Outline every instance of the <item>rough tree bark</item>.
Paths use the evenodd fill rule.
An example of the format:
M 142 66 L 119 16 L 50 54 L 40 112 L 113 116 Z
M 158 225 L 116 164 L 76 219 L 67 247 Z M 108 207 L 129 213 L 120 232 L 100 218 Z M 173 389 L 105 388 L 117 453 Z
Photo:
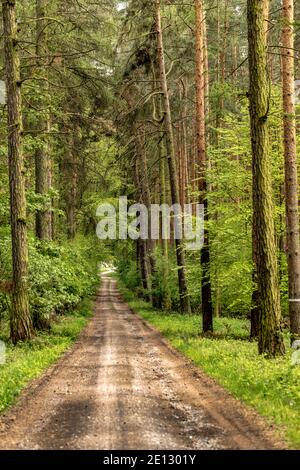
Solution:
M 154 242 L 151 238 L 151 194 L 149 180 L 148 163 L 146 150 L 143 136 L 144 130 L 142 125 L 139 129 L 135 121 L 134 126 L 134 129 L 136 153 L 138 161 L 137 163 L 139 171 L 140 202 L 146 206 L 148 210 L 148 230 L 149 236 L 147 240 L 140 240 L 144 244 L 145 254 L 144 252 L 146 266 L 148 270 L 147 283 L 149 293 L 149 297 L 154 307 L 157 307 L 159 303 L 156 294 L 154 293 L 155 287 L 155 281 L 156 265 L 154 251 Z
M 300 250 L 299 227 L 299 210 L 297 162 L 296 128 L 295 99 L 294 100 L 295 91 L 294 30 L 294 0 L 283 0 L 283 19 L 284 21 L 282 33 L 282 77 L 283 99 L 284 121 L 284 144 L 285 166 L 285 179 L 286 213 L 288 257 L 288 271 L 290 328 L 292 340 L 300 337 Z
M 220 64 L 221 82 L 222 86 L 224 86 L 226 77 L 226 54 L 228 42 L 228 0 L 224 0 L 224 17 L 223 30 L 222 41 L 220 51 Z M 222 90 L 222 94 L 220 98 L 220 109 L 219 111 L 222 119 L 223 115 L 225 104 L 224 95 Z
M 274 227 L 274 216 L 272 196 L 268 117 L 269 113 L 270 87 L 267 70 L 267 44 L 265 30 L 266 13 L 269 6 L 269 0 L 248 0 L 247 5 L 250 87 L 249 93 L 253 166 L 253 222 L 254 235 L 256 242 L 256 252 L 255 261 L 258 287 L 260 316 L 259 327 L 259 353 L 272 357 L 285 353 L 281 328 L 281 317 L 280 300 L 277 273 L 277 263 Z
M 181 193 L 180 198 L 182 206 L 187 203 L 189 203 L 189 186 L 188 175 L 187 136 L 187 129 L 186 124 L 188 112 L 187 107 L 187 83 L 183 77 L 180 81 L 179 88 L 180 86 L 179 92 L 181 104 L 180 109 L 180 120 L 181 152 L 181 156 L 182 180 L 180 189 Z
M 142 132 L 138 125 L 138 118 L 136 110 L 132 115 L 130 121 L 130 130 L 133 137 L 133 147 L 132 151 L 134 156 L 134 160 L 132 176 L 136 190 L 136 202 L 150 207 L 151 201 L 151 196 L 148 178 L 148 164 L 142 138 Z M 149 240 L 139 239 L 137 242 L 137 248 L 140 274 L 141 276 L 141 281 L 144 292 L 143 293 L 144 298 L 148 301 L 153 302 L 152 295 L 152 285 L 151 272 L 152 268 L 149 256 Z M 123 96 L 127 103 L 130 110 L 134 110 L 135 106 L 133 98 L 137 91 L 132 87 L 127 89 Z
M 8 124 L 8 156 L 10 191 L 11 224 L 13 280 L 12 290 L 11 327 L 11 338 L 14 344 L 30 338 L 32 333 L 32 324 L 29 310 L 28 287 L 28 257 L 27 234 L 26 206 L 24 164 L 24 160 L 22 148 L 22 119 L 21 96 L 20 66 L 17 37 L 16 2 L 12 0 L 2 0 L 2 7 L 4 34 L 4 54 L 7 94 Z
M 216 80 L 218 84 L 222 84 L 221 69 L 221 46 L 223 49 L 223 39 L 221 35 L 221 8 L 220 2 L 217 2 L 216 8 L 217 22 L 217 48 L 218 48 L 216 56 Z M 220 95 L 217 101 L 217 105 L 214 111 L 215 115 L 215 130 L 211 132 L 211 138 L 213 139 L 215 147 L 218 148 L 220 144 L 219 133 L 220 128 L 222 123 L 221 116 L 223 112 L 223 107 L 224 101 Z M 215 280 L 214 313 L 216 317 L 220 317 L 222 312 L 222 295 L 220 283 L 219 267 L 216 263 L 214 276 Z M 217 210 L 216 210 L 214 215 L 214 219 L 218 222 L 219 214 Z M 218 183 L 216 181 L 212 186 L 213 190 L 218 190 Z M 208 73 L 207 75 L 207 84 L 209 87 Z M 207 60 L 208 64 L 208 56 L 206 52 Z M 210 162 L 211 167 L 214 162 Z
M 257 280 L 256 266 L 257 242 L 256 237 L 257 231 L 254 226 L 257 220 L 253 219 L 252 226 L 252 250 L 253 270 L 252 274 L 253 288 L 251 304 L 250 321 L 251 319 L 250 339 L 254 340 L 259 337 L 260 309 L 259 293 L 258 289 Z M 266 37 L 266 43 L 268 40 L 269 22 L 265 21 L 264 26 Z M 269 3 L 265 7 L 264 13 L 266 20 L 269 16 Z
M 46 101 L 43 96 L 38 96 L 37 100 L 37 104 L 41 111 L 38 117 L 38 127 L 37 129 L 40 133 L 41 144 L 35 153 L 36 193 L 46 197 L 49 192 L 51 180 L 51 165 L 49 153 L 49 144 L 45 136 L 49 130 L 50 125 L 49 116 L 45 109 Z M 40 57 L 45 56 L 47 50 L 46 39 L 46 32 L 45 12 L 46 3 L 45 0 L 36 0 L 36 62 L 38 75 L 45 76 L 47 73 L 44 63 L 45 59 Z M 46 207 L 36 212 L 36 236 L 42 240 L 47 240 L 52 238 L 52 226 L 51 228 L 52 217 L 51 212 L 45 203 Z M 42 86 L 40 92 L 47 92 L 47 84 Z
M 77 228 L 77 222 L 76 218 L 78 205 L 78 171 L 77 152 L 80 144 L 79 139 L 80 131 L 75 123 L 66 119 L 64 123 L 65 141 L 65 150 L 60 163 L 60 177 L 61 179 L 60 184 L 63 196 L 64 204 L 64 208 L 66 216 L 66 231 L 69 239 L 75 239 Z
M 209 234 L 207 229 L 208 215 L 207 186 L 206 176 L 207 164 L 206 139 L 206 135 L 205 112 L 206 108 L 205 97 L 206 86 L 205 67 L 204 40 L 204 21 L 202 0 L 195 0 L 196 24 L 196 34 L 195 38 L 196 42 L 196 125 L 197 151 L 199 166 L 199 187 L 200 195 L 199 202 L 204 205 L 205 219 L 204 245 L 201 250 L 201 266 L 202 270 L 201 281 L 202 312 L 203 318 L 203 332 L 205 333 L 213 331 L 213 313 L 211 287 L 210 272 L 210 261 Z
M 138 243 L 139 257 L 142 286 L 144 290 L 144 296 L 147 301 L 152 301 L 151 290 L 152 290 L 150 274 L 151 269 L 148 256 L 147 249 L 147 240 L 138 239 Z M 140 147 L 136 134 L 135 136 L 135 160 L 133 176 L 135 182 L 135 186 L 137 191 L 137 201 L 142 204 L 143 202 L 143 193 L 141 179 L 141 172 L 140 168 L 141 162 Z
M 170 185 L 171 190 L 172 204 L 180 204 L 180 199 L 177 175 L 176 162 L 174 146 L 174 140 L 171 113 L 165 64 L 163 38 L 161 23 L 160 0 L 155 0 L 155 18 L 157 42 L 157 59 L 159 67 L 160 82 L 163 98 L 163 107 L 165 130 L 167 157 L 169 169 Z M 176 251 L 178 272 L 179 290 L 181 311 L 188 313 L 191 311 L 187 285 L 185 255 L 182 240 L 176 240 Z
M 169 268 L 168 261 L 169 263 L 168 254 L 168 240 L 162 238 L 163 269 L 162 304 L 163 309 L 167 311 L 171 310 L 172 304 L 170 289 L 169 284 Z M 160 194 L 161 198 L 160 200 L 160 204 L 167 204 L 166 178 L 166 161 L 164 153 L 163 137 L 164 133 L 162 136 L 159 147 L 160 169 L 160 183 L 161 189 Z M 162 231 L 162 224 L 163 222 L 161 218 L 161 233 Z
M 151 205 L 152 201 L 149 178 L 148 160 L 147 151 L 145 143 L 145 130 L 143 125 L 140 130 L 136 131 L 138 132 L 137 138 L 140 140 L 141 160 L 141 171 L 142 169 L 141 179 L 143 191 L 143 202 L 146 206 L 148 210 L 148 229 L 149 235 L 146 246 L 147 246 L 147 254 L 149 261 L 151 273 L 151 291 L 152 305 L 156 308 L 160 308 L 160 302 L 158 294 L 157 285 L 156 271 L 155 246 L 155 241 L 151 237 L 152 224 L 151 215 Z

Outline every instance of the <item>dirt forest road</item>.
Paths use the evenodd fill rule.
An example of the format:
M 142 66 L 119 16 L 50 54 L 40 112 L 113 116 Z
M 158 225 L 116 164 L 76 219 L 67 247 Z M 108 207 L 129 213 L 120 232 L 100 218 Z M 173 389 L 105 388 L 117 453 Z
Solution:
M 265 449 L 280 448 L 269 428 L 255 414 L 233 398 L 166 344 L 160 335 L 133 313 L 120 297 L 114 280 L 105 275 L 95 306 L 95 315 L 73 348 L 40 379 L 32 383 L 11 410 L 0 419 L 0 449 L 55 449 L 154 450 Z

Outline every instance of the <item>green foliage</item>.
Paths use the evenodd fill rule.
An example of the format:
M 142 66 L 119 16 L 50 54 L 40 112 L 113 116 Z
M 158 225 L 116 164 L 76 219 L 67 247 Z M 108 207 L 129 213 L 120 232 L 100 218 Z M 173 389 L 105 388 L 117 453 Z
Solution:
M 164 288 L 168 288 L 171 300 L 172 308 L 176 310 L 180 307 L 179 295 L 177 285 L 177 281 L 178 275 L 175 255 L 172 250 L 168 259 L 168 280 L 164 279 L 165 272 L 164 267 L 166 261 L 164 258 L 160 248 L 155 249 L 155 277 L 149 276 L 152 284 L 152 289 L 151 293 L 159 299 L 163 297 Z M 118 270 L 118 274 L 124 285 L 139 296 L 146 297 L 150 294 L 144 291 L 141 285 L 141 281 L 140 268 L 137 264 L 136 255 L 136 247 L 134 243 L 129 240 L 127 243 L 117 244 L 119 258 L 116 259 L 116 265 Z
M 156 248 L 155 252 L 156 270 L 154 283 L 153 283 L 155 287 L 154 292 L 159 299 L 163 299 L 164 289 L 167 289 L 170 297 L 171 303 L 172 308 L 176 310 L 180 309 L 180 302 L 178 288 L 177 289 L 178 281 L 178 273 L 176 259 L 175 254 L 171 248 L 169 252 L 168 260 L 166 260 L 160 248 Z M 166 272 L 166 267 L 168 275 L 167 279 L 165 278 Z
M 31 214 L 35 215 L 36 211 L 48 211 L 50 210 L 56 214 L 60 213 L 58 209 L 51 208 L 52 202 L 58 199 L 59 193 L 55 190 L 52 187 L 47 194 L 39 194 L 31 190 L 27 192 L 27 212 L 30 216 Z
M 252 239 L 252 168 L 251 145 L 249 134 L 249 114 L 247 97 L 228 84 L 215 86 L 212 91 L 212 100 L 219 100 L 223 97 L 227 102 L 231 97 L 231 107 L 226 106 L 222 118 L 222 127 L 215 129 L 213 120 L 209 125 L 210 143 L 208 150 L 210 164 L 207 174 L 211 190 L 208 194 L 209 212 L 209 221 L 206 225 L 210 235 L 211 279 L 214 306 L 219 303 L 218 311 L 227 316 L 248 317 L 251 309 L 252 295 L 254 287 L 253 282 Z M 275 205 L 275 216 L 274 220 L 277 242 L 283 312 L 286 314 L 288 310 L 287 297 L 287 262 L 284 250 L 285 230 L 285 207 L 282 182 L 284 178 L 283 171 L 282 114 L 281 88 L 275 85 L 272 87 L 270 121 L 270 138 L 272 161 L 273 193 Z M 193 310 L 198 312 L 201 304 L 200 280 L 201 276 L 200 253 L 187 252 L 187 272 L 189 293 Z M 173 309 L 179 309 L 176 261 L 172 247 L 170 247 L 168 263 L 169 273 L 169 290 L 171 294 Z M 127 251 L 122 252 L 120 243 L 117 248 L 122 265 L 122 280 L 127 283 L 125 272 L 127 268 L 131 289 L 137 280 L 135 268 L 128 261 Z M 163 257 L 159 249 L 155 254 L 157 269 L 155 283 L 155 293 L 160 296 L 164 287 Z M 135 257 L 135 249 L 133 244 L 129 257 L 132 261 Z M 148 152 L 149 160 L 153 151 L 151 146 Z
M 29 246 L 30 272 L 29 280 L 30 288 L 30 306 L 35 325 L 49 324 L 52 317 L 58 314 L 63 314 L 70 309 L 75 307 L 83 298 L 92 294 L 99 282 L 97 263 L 104 259 L 100 254 L 100 241 L 97 249 L 94 238 L 79 236 L 73 241 L 68 241 L 61 244 L 54 242 L 40 242 L 31 237 Z M 0 249 L 0 259 L 2 268 L 1 279 L 9 279 L 11 275 L 11 259 L 9 247 L 10 243 L 10 235 L 1 236 Z M 0 306 L 2 314 L 6 311 L 7 316 L 8 298 L 0 293 Z
M 137 265 L 135 252 L 134 245 L 128 241 L 127 243 L 119 244 L 118 247 L 118 252 L 119 256 L 116 260 L 116 265 L 118 269 L 118 274 L 122 280 L 122 281 L 131 291 L 135 291 L 137 293 L 141 293 L 141 283 L 140 272 Z
M 248 315 L 250 310 L 253 287 L 252 278 L 252 169 L 251 156 L 251 143 L 249 137 L 249 120 L 248 101 L 244 99 L 238 102 L 234 113 L 227 112 L 222 119 L 222 127 L 218 129 L 211 128 L 211 132 L 218 137 L 218 144 L 212 143 L 209 148 L 211 167 L 208 173 L 208 177 L 212 190 L 208 194 L 209 204 L 210 220 L 207 226 L 210 234 L 212 287 L 215 301 L 219 292 L 222 313 L 229 315 Z M 287 293 L 286 258 L 281 246 L 285 231 L 285 213 L 284 200 L 282 192 L 283 170 L 282 125 L 282 113 L 281 90 L 275 85 L 272 89 L 270 121 L 271 135 L 273 189 L 275 205 L 275 224 L 281 272 L 281 288 L 283 299 L 284 311 L 287 311 L 286 297 Z
M 197 315 L 188 316 L 168 313 L 155 310 L 148 304 L 136 299 L 128 290 L 122 289 L 123 295 L 129 304 L 135 311 L 161 331 L 168 339 L 172 345 L 180 351 L 204 371 L 215 379 L 235 396 L 253 407 L 263 416 L 276 425 L 281 436 L 286 438 L 291 448 L 300 448 L 300 392 L 299 388 L 300 374 L 300 367 L 291 365 L 291 350 L 285 358 L 279 358 L 273 361 L 257 356 L 257 346 L 255 342 L 249 342 L 249 324 L 248 320 L 238 319 L 221 318 L 215 320 L 215 334 L 211 337 L 204 337 L 200 336 L 201 326 L 201 318 Z
M 31 294 L 30 298 L 33 317 L 42 317 L 48 320 L 53 314 L 61 314 L 78 304 L 82 298 L 92 293 L 98 283 L 97 268 L 93 251 L 92 240 L 86 241 L 83 237 L 79 237 L 74 241 L 65 243 L 64 245 L 58 245 L 54 243 L 43 244 L 31 247 L 30 258 L 31 262 L 30 267 Z

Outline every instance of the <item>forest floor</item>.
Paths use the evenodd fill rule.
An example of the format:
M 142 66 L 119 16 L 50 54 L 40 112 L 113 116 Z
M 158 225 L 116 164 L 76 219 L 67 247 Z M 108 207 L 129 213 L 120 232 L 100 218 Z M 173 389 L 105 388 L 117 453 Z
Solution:
M 101 289 L 96 300 L 95 314 L 73 348 L 39 379 L 31 383 L 15 405 L 0 418 L 0 449 L 176 449 L 276 449 L 285 447 L 274 434 L 272 429 L 253 411 L 234 398 L 168 345 L 160 333 L 135 314 L 122 299 L 113 279 L 104 275 Z

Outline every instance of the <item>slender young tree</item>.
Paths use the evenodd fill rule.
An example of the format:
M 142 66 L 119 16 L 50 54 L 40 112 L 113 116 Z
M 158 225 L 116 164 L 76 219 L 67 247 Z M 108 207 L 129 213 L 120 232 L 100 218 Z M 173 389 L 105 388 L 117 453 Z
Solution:
M 163 205 L 167 204 L 167 176 L 166 178 L 167 168 L 166 155 L 164 143 L 164 125 L 161 119 L 162 114 L 162 100 L 160 96 L 153 100 L 154 106 L 153 113 L 154 117 L 156 113 L 156 104 L 159 111 L 160 120 L 160 128 L 161 132 L 159 135 L 159 170 L 160 192 L 160 204 Z M 162 270 L 163 272 L 161 299 L 161 303 L 164 310 L 170 311 L 172 307 L 172 302 L 170 289 L 169 262 L 169 251 L 168 240 L 162 236 L 161 243 L 163 262 Z M 156 88 L 159 87 L 159 77 L 157 63 L 153 75 Z M 161 216 L 160 221 L 161 233 L 163 233 L 163 216 Z
M 157 60 L 159 67 L 160 84 L 163 98 L 162 107 L 164 115 L 165 133 L 167 156 L 169 170 L 172 204 L 180 204 L 180 196 L 177 176 L 176 161 L 174 145 L 174 140 L 170 104 L 165 63 L 163 37 L 162 31 L 160 5 L 160 0 L 155 0 L 155 19 L 157 43 Z M 186 266 L 184 248 L 181 240 L 176 240 L 176 251 L 178 271 L 179 290 L 181 310 L 187 313 L 191 311 L 186 276 Z
M 172 303 L 169 282 L 169 262 L 168 255 L 169 249 L 168 244 L 168 240 L 162 237 L 161 245 L 162 243 L 163 265 L 163 279 L 162 306 L 164 310 L 169 311 L 172 307 Z M 166 177 L 166 162 L 164 156 L 164 148 L 163 141 L 161 138 L 159 146 L 160 166 L 160 183 L 161 187 L 160 202 L 162 205 L 167 204 Z M 163 221 L 161 218 L 161 230 L 162 228 Z
M 149 236 L 146 244 L 147 250 L 147 257 L 148 257 L 151 275 L 151 295 L 152 303 L 154 307 L 159 307 L 160 303 L 157 295 L 156 284 L 156 269 L 155 248 L 155 244 L 151 237 L 151 209 L 152 197 L 150 184 L 149 177 L 148 158 L 145 137 L 145 130 L 144 125 L 140 124 L 140 129 L 137 129 L 137 138 L 139 141 L 141 161 L 141 170 L 142 172 L 140 180 L 142 184 L 142 194 L 143 202 L 148 210 L 148 228 Z
M 294 98 L 295 94 L 295 83 L 294 42 L 294 0 L 283 0 L 283 9 L 282 50 L 282 83 L 283 95 L 284 125 L 284 144 L 285 166 L 285 190 L 288 261 L 289 303 L 290 325 L 292 340 L 300 337 L 300 250 L 299 227 L 299 210 L 297 162 L 295 102 Z
M 151 192 L 150 188 L 148 163 L 144 135 L 145 134 L 144 123 L 139 121 L 139 112 L 134 109 L 135 105 L 133 97 L 138 93 L 134 86 L 127 87 L 123 97 L 127 102 L 130 110 L 134 110 L 129 121 L 130 125 L 130 133 L 133 137 L 133 144 L 134 164 L 133 179 L 136 189 L 137 202 L 145 205 L 148 209 L 148 214 L 150 214 L 151 198 Z M 153 295 L 153 282 L 155 275 L 155 267 L 154 245 L 153 241 L 150 236 L 147 240 L 139 239 L 137 246 L 139 258 L 140 269 L 142 285 L 143 285 L 145 298 L 153 303 L 153 306 L 157 306 L 157 300 L 156 295 Z M 151 233 L 151 221 L 149 216 L 148 225 L 148 232 Z
M 201 267 L 202 271 L 201 282 L 202 313 L 203 317 L 203 333 L 213 331 L 213 313 L 211 287 L 210 274 L 210 262 L 209 239 L 209 234 L 207 229 L 208 215 L 207 186 L 206 176 L 207 164 L 206 137 L 205 113 L 206 109 L 205 93 L 206 89 L 205 62 L 204 33 L 204 24 L 205 20 L 203 14 L 203 7 L 202 0 L 195 0 L 196 24 L 196 82 L 196 139 L 199 168 L 199 180 L 200 204 L 204 204 L 205 222 L 204 245 L 201 251 Z
M 272 357 L 285 353 L 281 327 L 281 318 L 280 299 L 277 272 L 276 248 L 274 230 L 274 214 L 272 196 L 270 152 L 269 143 L 269 131 L 268 124 L 270 100 L 270 86 L 267 69 L 267 44 L 265 30 L 266 13 L 269 7 L 269 0 L 248 0 L 247 5 L 250 87 L 249 91 L 253 168 L 253 225 L 256 248 L 255 258 L 259 299 L 259 353 Z
M 134 127 L 134 131 L 136 147 L 136 153 L 138 160 L 139 175 L 140 197 L 141 201 L 140 202 L 146 206 L 148 210 L 148 216 L 150 215 L 151 199 L 151 194 L 149 181 L 148 164 L 145 146 L 143 139 L 143 125 L 139 129 L 135 120 Z M 149 298 L 155 307 L 155 297 L 152 292 L 153 285 L 153 278 L 155 267 L 154 252 L 153 254 L 154 248 L 152 240 L 150 236 L 144 243 L 145 251 L 144 255 L 145 259 L 143 260 L 146 264 L 148 273 L 147 278 L 147 289 L 149 293 Z M 148 223 L 148 228 L 150 234 L 151 232 L 151 221 L 149 216 Z
M 22 149 L 22 119 L 21 96 L 20 67 L 17 36 L 16 5 L 15 0 L 2 0 L 2 8 L 4 35 L 4 54 L 7 94 L 8 124 L 8 158 L 10 189 L 10 201 L 11 223 L 13 280 L 12 291 L 11 322 L 11 338 L 13 343 L 30 338 L 32 333 L 32 324 L 29 310 L 28 287 L 28 256 L 27 233 L 25 185 L 24 170 L 24 161 Z
M 78 189 L 78 177 L 76 155 L 75 133 L 73 129 L 69 140 L 70 144 L 67 154 L 66 164 L 67 168 L 67 185 L 68 189 L 66 209 L 67 223 L 67 233 L 69 239 L 74 239 L 76 235 L 77 229 L 76 213 L 77 209 Z
M 140 271 L 142 284 L 144 291 L 144 295 L 145 299 L 152 302 L 151 290 L 150 265 L 148 256 L 147 245 L 147 240 L 139 239 L 137 243 L 137 249 L 139 264 Z M 135 184 L 137 200 L 138 203 L 143 204 L 143 199 L 142 178 L 140 166 L 141 166 L 141 150 L 140 141 L 136 133 L 135 138 L 134 153 L 135 153 L 133 169 L 133 180 Z
M 43 96 L 38 96 L 37 103 L 41 111 L 39 118 L 38 130 L 40 134 L 41 143 L 38 149 L 36 149 L 35 156 L 36 188 L 36 193 L 46 197 L 49 192 L 51 176 L 51 166 L 49 152 L 49 144 L 45 137 L 50 128 L 49 115 L 45 109 L 46 105 L 46 101 Z M 45 0 L 36 0 L 36 58 L 37 72 L 44 80 L 47 73 L 46 68 L 44 65 L 47 47 L 45 12 L 46 4 Z M 51 213 L 48 208 L 36 211 L 36 236 L 42 240 L 50 239 L 52 235 L 51 222 Z M 41 80 L 41 86 L 40 93 L 48 93 L 46 81 Z

